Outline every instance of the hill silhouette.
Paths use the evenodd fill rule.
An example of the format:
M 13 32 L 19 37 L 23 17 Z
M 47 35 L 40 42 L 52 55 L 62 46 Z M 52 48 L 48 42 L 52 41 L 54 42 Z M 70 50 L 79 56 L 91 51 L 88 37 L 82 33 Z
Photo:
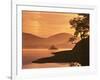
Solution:
M 73 48 L 74 47 L 74 43 L 73 45 L 70 41 L 69 43 L 69 38 L 73 36 L 74 35 L 72 35 L 68 33 L 62 33 L 56 34 L 47 38 L 42 38 L 32 34 L 27 33 L 23 33 L 22 36 L 22 40 L 23 48 L 48 48 L 46 49 L 50 48 L 50 46 L 54 45 L 58 48 Z
M 83 66 L 89 66 L 89 36 L 88 38 L 80 40 L 75 46 L 72 50 L 64 51 L 57 52 L 53 53 L 54 55 L 54 56 L 43 58 L 33 61 L 31 62 L 34 63 L 59 63 L 74 62 L 78 62 Z

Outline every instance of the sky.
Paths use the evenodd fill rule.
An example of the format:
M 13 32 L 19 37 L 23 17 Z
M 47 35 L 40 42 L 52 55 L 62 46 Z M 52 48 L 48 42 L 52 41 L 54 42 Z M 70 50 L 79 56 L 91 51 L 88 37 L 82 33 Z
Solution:
M 48 37 L 56 34 L 63 33 L 68 33 L 72 34 L 74 33 L 74 29 L 72 29 L 70 24 L 69 23 L 70 19 L 74 19 L 73 18 L 78 16 L 77 14 L 71 13 L 66 13 L 52 12 L 42 12 L 28 11 L 22 11 L 22 22 L 23 32 L 32 34 L 42 37 Z

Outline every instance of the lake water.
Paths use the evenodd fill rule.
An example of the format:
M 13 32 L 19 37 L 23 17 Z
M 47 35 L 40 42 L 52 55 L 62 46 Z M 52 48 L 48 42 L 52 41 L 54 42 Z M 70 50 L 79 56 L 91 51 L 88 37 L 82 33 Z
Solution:
M 55 55 L 51 53 L 61 51 L 68 50 L 72 50 L 70 49 L 59 49 L 55 50 L 41 49 L 23 49 L 22 56 L 22 68 L 24 69 L 37 68 L 42 68 L 55 67 L 64 67 L 70 65 L 67 63 L 63 64 L 65 63 L 58 63 L 60 64 L 56 63 L 45 63 L 41 64 L 37 63 L 33 63 L 31 62 L 40 58 L 43 58 L 52 56 Z

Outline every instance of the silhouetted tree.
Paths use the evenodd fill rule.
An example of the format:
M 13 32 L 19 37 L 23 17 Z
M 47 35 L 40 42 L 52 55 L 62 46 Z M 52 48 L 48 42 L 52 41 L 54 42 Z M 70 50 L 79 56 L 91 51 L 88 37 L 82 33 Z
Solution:
M 71 37 L 69 40 L 69 42 L 72 42 L 72 44 L 76 44 L 76 37 Z
M 87 38 L 89 35 L 89 14 L 78 14 L 79 16 L 70 20 L 70 22 L 69 23 L 73 26 L 70 28 L 74 28 L 75 30 L 73 39 L 77 38 L 78 36 L 82 39 Z

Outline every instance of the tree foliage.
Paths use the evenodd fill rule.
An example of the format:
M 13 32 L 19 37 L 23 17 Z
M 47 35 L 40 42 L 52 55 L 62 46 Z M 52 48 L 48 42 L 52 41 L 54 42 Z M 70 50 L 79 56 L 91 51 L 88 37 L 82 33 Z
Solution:
M 72 19 L 68 22 L 73 26 L 70 27 L 75 29 L 74 36 L 75 37 L 71 37 L 69 41 L 72 42 L 77 39 L 78 35 L 81 39 L 87 38 L 89 35 L 89 14 L 78 14 L 78 17 Z
M 76 44 L 75 40 L 76 42 L 76 37 L 71 37 L 69 40 L 69 42 L 72 42 L 72 44 Z
M 70 40 L 76 40 L 74 39 L 78 37 L 78 36 L 82 39 L 86 38 L 90 35 L 88 34 L 89 32 L 89 14 L 78 14 L 79 16 L 70 20 L 70 22 L 69 23 L 73 26 L 70 28 L 74 28 L 75 30 L 73 39 Z

